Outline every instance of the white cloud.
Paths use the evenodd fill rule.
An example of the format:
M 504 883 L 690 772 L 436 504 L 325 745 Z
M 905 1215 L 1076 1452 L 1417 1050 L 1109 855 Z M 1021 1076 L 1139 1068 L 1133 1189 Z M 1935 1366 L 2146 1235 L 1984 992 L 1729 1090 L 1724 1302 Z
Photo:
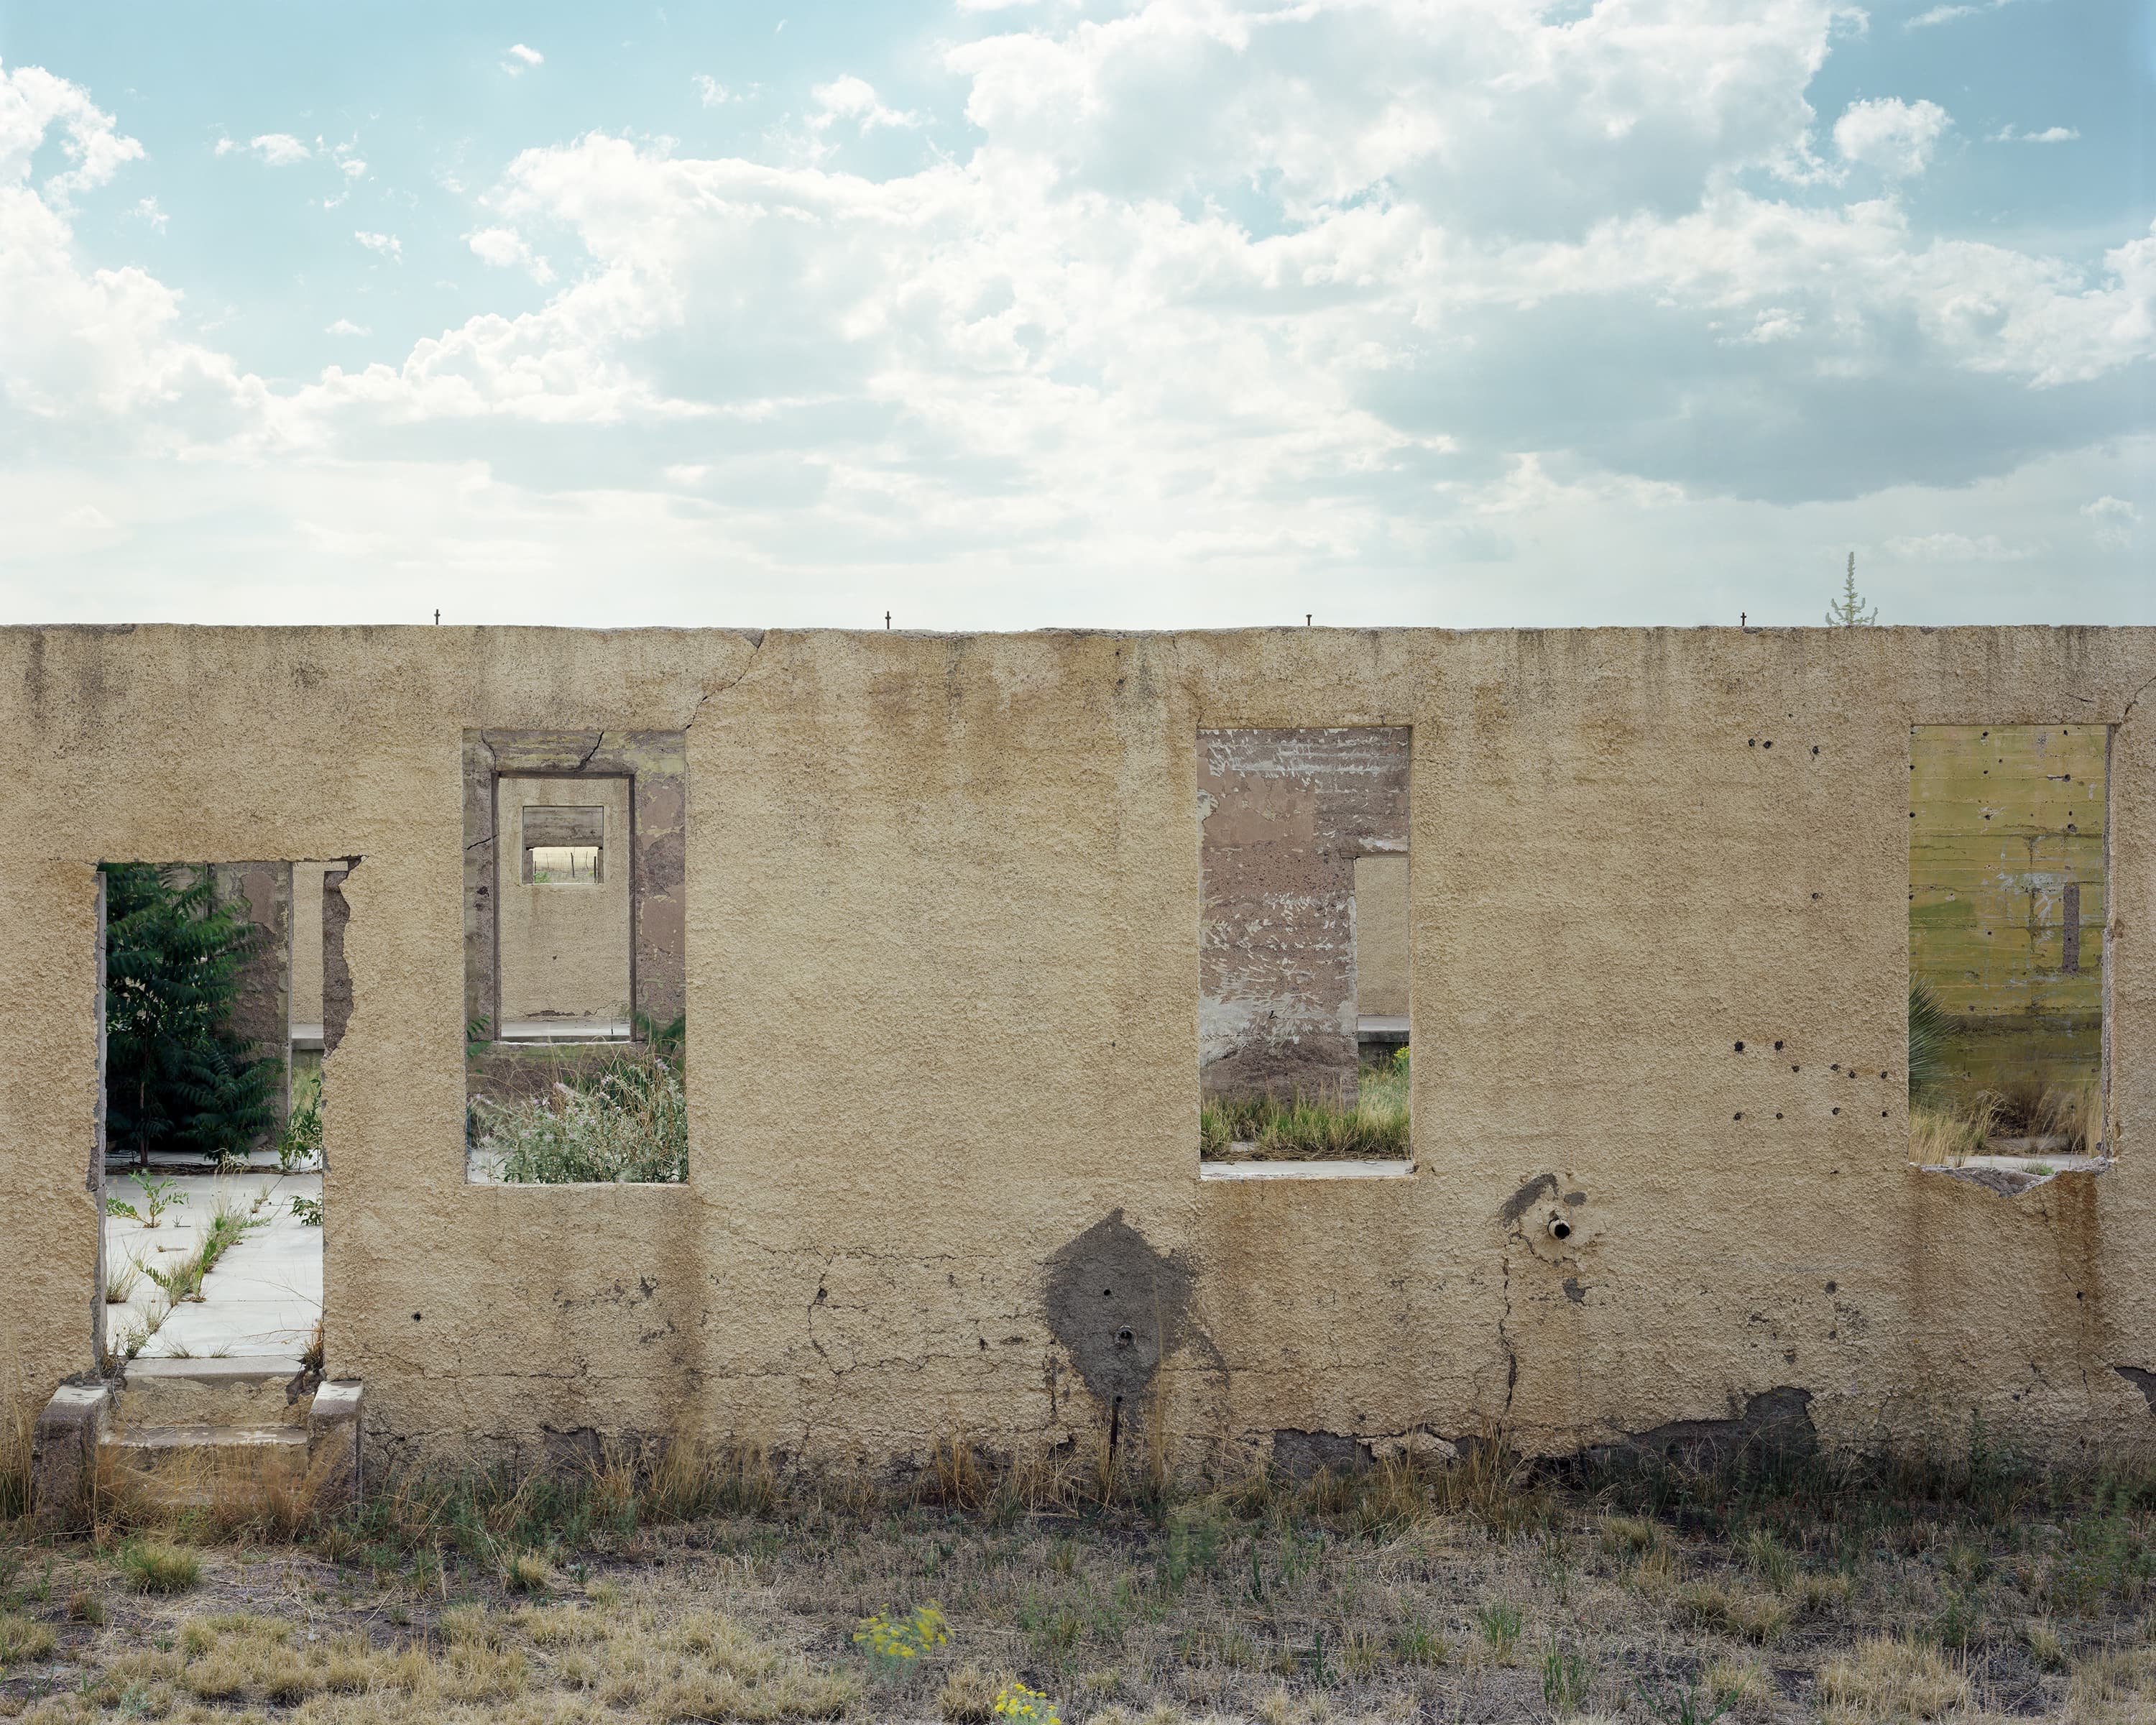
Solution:
M 141 158 L 144 152 L 138 141 L 117 132 L 112 116 L 97 108 L 82 89 L 38 67 L 27 66 L 10 71 L 0 65 L 0 186 L 28 185 L 32 175 L 32 158 L 50 134 L 58 131 L 63 156 L 72 166 L 45 179 L 42 198 L 53 210 L 64 214 L 74 195 L 106 185 L 126 162 Z
M 356 240 L 368 249 L 394 262 L 401 262 L 402 246 L 400 239 L 395 236 L 365 230 L 356 230 L 354 235 Z
M 701 73 L 692 75 L 692 86 L 697 90 L 701 105 L 706 109 L 721 105 L 732 99 L 731 92 L 710 75 Z
M 501 69 L 513 77 L 543 63 L 544 54 L 521 43 L 517 43 L 510 47 L 501 64 Z
M 218 157 L 248 152 L 271 167 L 291 166 L 310 159 L 313 152 L 305 142 L 290 134 L 275 133 L 256 136 L 244 146 L 228 137 L 218 138 L 213 152 Z
M 552 280 L 554 273 L 545 259 L 536 256 L 525 239 L 511 229 L 496 227 L 480 230 L 466 237 L 471 251 L 485 263 L 495 267 L 522 267 L 537 281 L 542 284 Z
M 240 434 L 259 426 L 267 396 L 259 379 L 241 376 L 231 361 L 182 333 L 181 295 L 141 268 L 95 269 L 80 260 L 71 218 L 71 198 L 104 185 L 143 151 L 80 88 L 39 68 L 0 69 L 0 446 L 26 447 L 26 421 L 94 427 L 109 448 L 171 449 Z M 68 167 L 35 185 L 33 165 L 41 146 L 56 136 Z M 146 198 L 133 212 L 155 226 L 162 213 Z
M 1904 21 L 1904 29 L 1910 30 L 1935 27 L 1989 12 L 2001 10 L 2015 0 L 1944 0 L 1944 3 L 1937 4 Z
M 2126 500 L 2106 495 L 2082 506 L 2080 513 L 2092 522 L 2092 538 L 2100 547 L 2110 550 L 2123 550 L 2130 546 L 2141 518 L 2139 508 Z
M 1852 102 L 1836 122 L 1833 132 L 1836 150 L 1846 162 L 1872 168 L 1890 177 L 1909 177 L 1922 173 L 1951 120 L 1944 109 L 1926 99 L 1912 104 L 1893 97 Z
M 147 196 L 138 200 L 132 212 L 136 218 L 146 223 L 154 231 L 161 234 L 167 231 L 169 224 L 169 215 L 161 208 L 156 196 Z
M 2018 142 L 2042 145 L 2077 141 L 2081 135 L 2078 130 L 2061 126 L 2054 126 L 2040 131 L 2017 131 L 2015 126 L 2010 124 L 1990 136 L 1989 141 L 1997 142 Z
M 856 121 L 862 136 L 879 127 L 911 127 L 920 125 L 919 116 L 892 110 L 880 103 L 874 87 L 859 76 L 845 74 L 829 83 L 814 86 L 811 94 L 819 110 L 808 121 L 812 129 L 822 131 L 840 119 Z
M 325 333 L 334 336 L 365 336 L 372 333 L 371 328 L 357 323 L 347 318 L 341 317 L 326 327 Z

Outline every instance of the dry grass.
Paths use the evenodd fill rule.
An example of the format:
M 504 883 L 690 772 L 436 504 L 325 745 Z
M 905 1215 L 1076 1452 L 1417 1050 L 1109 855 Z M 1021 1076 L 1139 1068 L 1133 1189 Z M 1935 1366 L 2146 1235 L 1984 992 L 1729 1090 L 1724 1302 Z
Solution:
M 2110 1722 L 2156 1717 L 2156 1648 L 2143 1629 L 2156 1579 L 2156 1478 L 2059 1482 L 2015 1470 L 1979 1445 L 1961 1461 L 1724 1477 L 1614 1466 L 1559 1479 L 1526 1465 L 1492 1433 L 1451 1461 L 1399 1456 L 1352 1474 L 1258 1475 L 1201 1491 L 1168 1491 L 1136 1432 L 1127 1466 L 1085 1455 L 1004 1464 L 954 1430 L 918 1475 L 876 1491 L 855 1471 L 781 1475 L 761 1448 L 680 1442 L 606 1457 L 578 1476 L 408 1480 L 313 1535 L 270 1537 L 271 1516 L 213 1530 L 208 1508 L 168 1507 L 200 1571 L 190 1592 L 136 1593 L 125 1567 L 153 1536 L 114 1517 L 86 1541 L 18 1550 L 0 1619 L 0 1707 L 59 1722 L 118 1716 L 219 1720 L 284 1709 L 303 1725 L 360 1720 L 672 1725 L 722 1718 L 991 1719 L 997 1691 L 1018 1681 L 1053 1699 L 1065 1721 L 1660 1718 L 1869 1721 L 2023 1715 Z M 851 1638 L 865 1617 L 901 1618 L 933 1600 L 948 1618 L 952 1639 L 914 1662 L 872 1661 Z
M 1296 1094 L 1291 1097 L 1211 1097 L 1202 1101 L 1200 1114 L 1200 1153 L 1203 1159 L 1278 1160 L 1404 1158 L 1409 1154 L 1409 1076 L 1406 1062 L 1363 1066 L 1352 1106 L 1342 1094 Z

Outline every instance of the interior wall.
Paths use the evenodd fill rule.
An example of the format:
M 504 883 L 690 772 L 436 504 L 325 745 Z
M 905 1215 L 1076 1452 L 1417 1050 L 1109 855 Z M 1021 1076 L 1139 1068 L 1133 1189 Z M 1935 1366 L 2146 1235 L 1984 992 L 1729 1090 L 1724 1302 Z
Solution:
M 0 1339 L 28 1394 L 90 1366 L 97 1216 L 85 1176 L 95 1123 L 97 861 L 357 856 L 338 901 L 350 1018 L 326 1062 L 328 1368 L 366 1378 L 376 1460 L 588 1454 L 604 1434 L 699 1429 L 832 1461 L 917 1459 L 955 1423 L 992 1448 L 1093 1440 L 1114 1394 L 1152 1407 L 1179 1459 L 1335 1435 L 1368 1445 L 1502 1425 L 1543 1450 L 1766 1406 L 1794 1407 L 1830 1443 L 1988 1432 L 2062 1455 L 2147 1445 L 2156 1420 L 2133 1373 L 2156 1370 L 2156 1294 L 2140 1262 L 2156 1218 L 2144 1143 L 2156 1119 L 2156 973 L 2133 934 L 2156 913 L 2156 631 L 2069 629 L 1481 632 L 1291 630 L 1155 636 L 410 629 L 0 630 L 0 708 L 20 739 L 13 788 L 38 813 L 0 872 L 0 1239 L 17 1271 Z M 681 732 L 699 798 L 678 833 L 692 1127 L 688 1183 L 601 1189 L 467 1186 L 463 1175 L 465 729 L 614 734 Z M 1201 730 L 1410 726 L 1415 1037 L 1447 1055 L 1415 1070 L 1416 1175 L 1389 1181 L 1200 1183 L 1196 1175 Z M 2009 1199 L 1907 1167 L 1902 1079 L 1912 725 L 2109 724 L 2114 1166 Z

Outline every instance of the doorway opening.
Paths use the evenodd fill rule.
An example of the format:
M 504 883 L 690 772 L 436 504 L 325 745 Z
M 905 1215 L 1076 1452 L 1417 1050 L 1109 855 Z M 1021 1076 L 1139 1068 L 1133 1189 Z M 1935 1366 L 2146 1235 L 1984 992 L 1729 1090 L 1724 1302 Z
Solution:
M 350 985 L 343 962 L 344 886 L 350 860 L 107 864 L 100 867 L 100 1104 L 96 1168 L 102 1219 L 95 1341 L 100 1361 L 272 1358 L 321 1363 L 324 1150 L 322 1065 L 349 1015 Z

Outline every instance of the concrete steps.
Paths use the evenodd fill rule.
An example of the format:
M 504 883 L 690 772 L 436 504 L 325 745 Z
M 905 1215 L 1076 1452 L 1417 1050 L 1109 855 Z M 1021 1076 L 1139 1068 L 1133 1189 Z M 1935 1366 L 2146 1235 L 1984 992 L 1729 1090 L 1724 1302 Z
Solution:
M 90 1494 L 138 1492 L 168 1507 L 244 1504 L 273 1496 L 329 1511 L 352 1500 L 359 1488 L 362 1389 L 357 1382 L 314 1383 L 295 1358 L 136 1360 L 115 1378 L 62 1386 L 38 1420 L 33 1440 L 33 1466 L 39 1519 L 49 1525 L 62 1525 L 79 1512 Z

